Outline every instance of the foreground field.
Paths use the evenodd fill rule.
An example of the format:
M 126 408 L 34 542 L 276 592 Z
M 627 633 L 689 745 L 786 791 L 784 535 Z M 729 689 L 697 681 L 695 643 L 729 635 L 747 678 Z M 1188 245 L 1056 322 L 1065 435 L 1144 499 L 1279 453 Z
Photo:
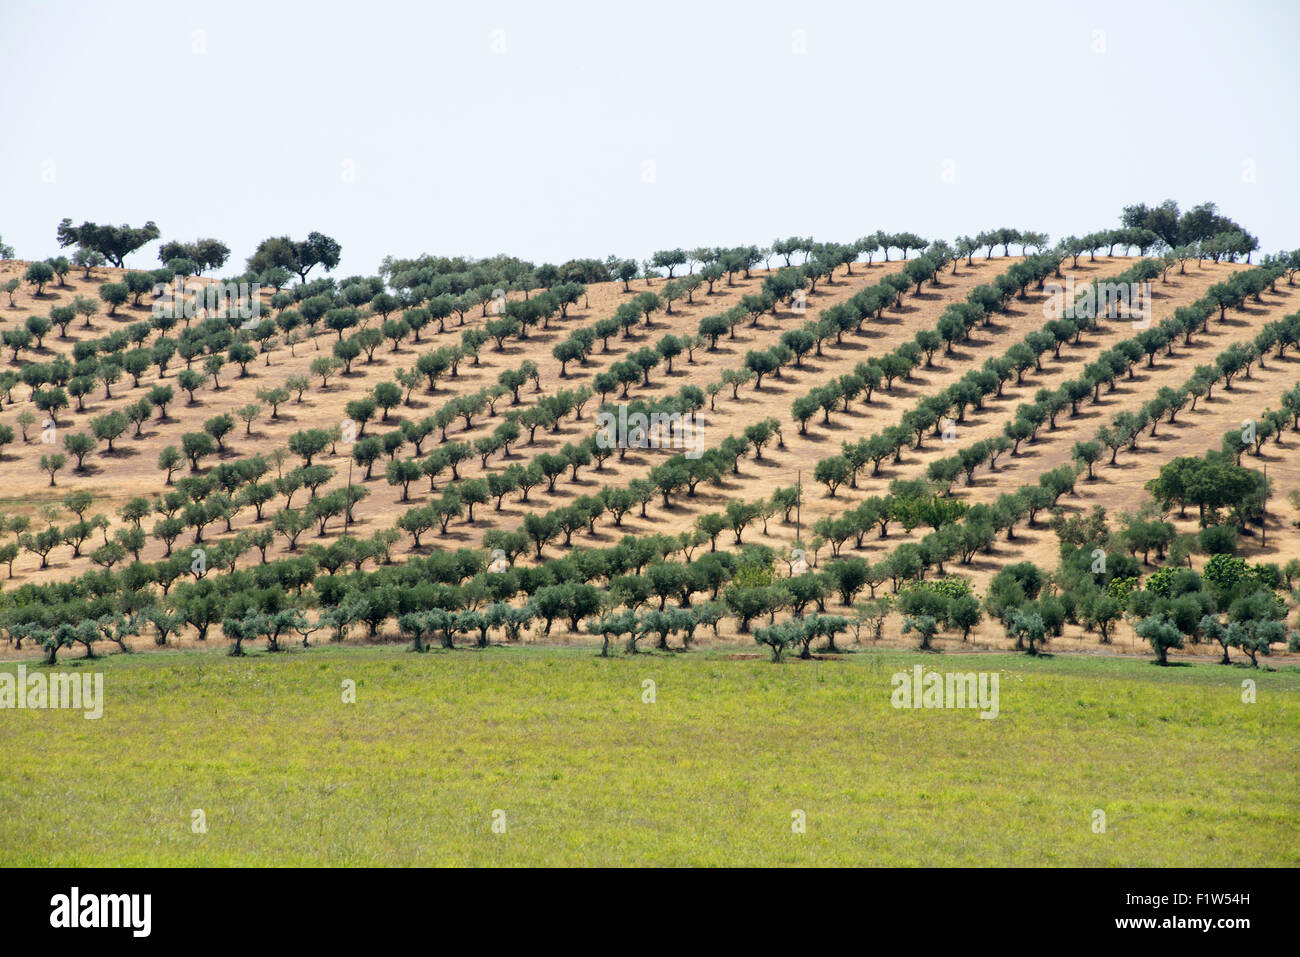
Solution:
M 496 648 L 415 655 L 394 647 L 316 649 L 231 659 L 215 652 L 170 652 L 61 663 L 60 668 L 103 670 L 106 702 L 99 721 L 71 711 L 0 711 L 0 865 L 1016 865 L 1295 866 L 1300 863 L 1294 730 L 1300 723 L 1300 671 L 1263 672 L 1201 664 L 1167 669 L 1119 658 L 928 655 L 875 651 L 783 665 L 715 653 L 599 659 L 581 648 Z M 919 664 L 937 671 L 998 671 L 999 715 L 983 721 L 975 710 L 899 710 L 891 706 L 891 675 Z M 1258 683 L 1256 704 L 1241 701 L 1246 677 Z M 791 832 L 795 811 L 806 814 L 806 833 Z M 348 680 L 356 682 L 356 704 L 342 701 Z M 191 821 L 201 808 L 208 830 L 196 834 Z M 1093 833 L 1096 810 L 1105 812 L 1105 833 Z

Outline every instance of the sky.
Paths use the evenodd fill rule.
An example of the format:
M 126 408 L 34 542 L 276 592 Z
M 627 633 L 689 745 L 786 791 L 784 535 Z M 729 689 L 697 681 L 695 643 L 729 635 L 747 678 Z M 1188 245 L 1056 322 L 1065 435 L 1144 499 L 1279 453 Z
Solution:
M 159 225 L 163 240 L 215 237 L 231 246 L 233 274 L 263 237 L 320 230 L 343 244 L 338 276 L 375 273 L 384 256 L 513 254 L 538 263 L 613 254 L 641 259 L 662 248 L 769 243 L 788 234 L 845 242 L 881 229 L 946 239 L 1004 225 L 1062 236 L 1116 226 L 1123 205 L 1174 198 L 1183 208 L 1208 200 L 1259 236 L 1262 252 L 1300 247 L 1300 126 L 1294 65 L 1300 61 L 1300 2 L 912 3 L 827 2 L 363 3 L 0 0 L 0 236 L 25 260 L 56 255 L 59 220 Z M 129 267 L 156 267 L 157 242 L 128 257 Z

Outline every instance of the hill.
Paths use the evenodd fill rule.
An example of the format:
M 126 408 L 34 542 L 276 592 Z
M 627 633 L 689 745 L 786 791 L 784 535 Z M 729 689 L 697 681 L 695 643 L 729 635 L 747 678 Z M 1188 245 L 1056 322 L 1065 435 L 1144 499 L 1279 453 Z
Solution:
M 224 540 L 242 544 L 233 567 L 252 567 L 338 543 L 345 532 L 343 508 L 315 513 L 296 535 L 269 531 L 286 501 L 298 509 L 348 487 L 365 489 L 346 526 L 349 541 L 397 529 L 411 510 L 428 512 L 418 543 L 403 529 L 381 546 L 394 559 L 460 548 L 493 547 L 541 516 L 571 516 L 539 549 L 544 560 L 617 544 L 626 535 L 689 535 L 731 503 L 763 503 L 733 530 L 685 543 L 682 557 L 756 542 L 772 548 L 783 570 L 802 546 L 814 572 L 841 553 L 879 565 L 902 545 L 923 543 L 931 528 L 896 521 L 885 534 L 833 527 L 908 482 L 925 481 L 962 449 L 991 447 L 1033 406 L 1081 381 L 1092 363 L 1143 332 L 1139 321 L 1106 317 L 1053 342 L 1047 281 L 1084 285 L 1133 273 L 1152 260 L 1096 256 L 1000 256 L 957 257 L 867 316 L 844 324 L 761 378 L 722 386 L 754 355 L 788 351 L 792 332 L 842 316 L 918 260 L 842 264 L 805 294 L 754 305 L 789 269 L 740 269 L 601 339 L 592 333 L 645 293 L 661 296 L 670 280 L 661 276 L 587 284 L 578 300 L 530 330 L 487 341 L 429 378 L 416 371 L 422 356 L 466 348 L 465 332 L 490 328 L 499 303 L 428 322 L 418 336 L 382 337 L 388 316 L 363 304 L 347 330 L 270 328 L 259 342 L 250 322 L 244 354 L 217 348 L 231 359 L 189 392 L 182 387 L 182 358 L 98 378 L 45 428 L 24 376 L 29 368 L 84 361 L 89 349 L 129 357 L 203 322 L 202 316 L 161 332 L 149 322 L 157 312 L 149 294 L 108 312 L 100 290 L 124 279 L 123 269 L 74 270 L 36 295 L 28 286 L 0 304 L 0 331 L 18 330 L 27 317 L 55 314 L 83 298 L 101 307 L 8 352 L 6 369 L 16 375 L 0 420 L 28 433 L 0 449 L 6 513 L 29 519 L 31 531 L 72 517 L 64 503 L 68 492 L 90 492 L 81 544 L 63 542 L 44 555 L 19 549 L 6 587 L 71 579 L 101 567 L 155 562 Z M 1147 409 L 1169 389 L 1183 397 L 1172 419 L 1142 422 L 1108 466 L 1109 452 L 1067 494 L 1053 499 L 1063 518 L 1084 516 L 1100 504 L 1114 517 L 1139 511 L 1162 464 L 1219 448 L 1224 433 L 1258 421 L 1300 380 L 1299 360 L 1282 346 L 1259 349 L 1260 335 L 1298 310 L 1293 274 L 1284 271 L 1234 308 L 1157 348 L 1049 419 L 1026 439 L 942 487 L 942 496 L 965 505 L 996 505 L 1000 496 L 1074 463 L 1074 451 L 1121 413 Z M 170 543 L 155 536 L 163 515 L 140 515 L 144 542 L 131 542 L 130 502 L 143 496 L 150 506 L 170 490 L 158 456 L 224 414 L 230 416 L 216 452 L 175 468 L 175 481 L 262 455 L 268 480 L 294 471 L 293 436 L 314 429 L 336 430 L 336 437 L 314 456 L 316 489 L 269 494 L 263 507 L 241 502 L 236 478 L 231 501 L 202 518 L 202 536 L 183 522 Z M 625 394 L 635 404 L 705 398 L 695 438 L 704 450 L 747 436 L 731 467 L 674 483 L 664 476 L 683 461 L 683 448 L 621 448 L 594 462 L 589 455 L 599 396 L 574 409 L 571 394 L 675 336 Z M 1299 488 L 1294 440 L 1265 430 L 1266 443 L 1248 450 L 1244 464 L 1266 469 L 1275 490 L 1261 531 L 1247 524 L 1237 552 L 1251 562 L 1284 565 L 1300 553 L 1288 492 Z M 965 560 L 936 571 L 957 574 L 982 596 L 999 569 L 1026 560 L 1049 572 L 1057 563 L 1059 537 L 1046 521 L 1050 505 Z M 1150 322 L 1157 328 L 1231 279 L 1259 272 L 1251 265 L 1195 259 L 1155 266 Z M 911 350 L 916 364 L 870 391 L 817 404 L 801 430 L 791 411 L 796 400 L 827 396 L 866 363 Z M 557 471 L 527 494 L 511 491 L 439 518 L 449 484 L 460 489 L 549 461 Z M 916 437 L 833 488 L 820 480 L 847 445 L 922 421 Z M 958 384 L 1045 334 L 1049 347 L 955 417 L 950 400 Z M 1034 276 L 948 343 L 932 332 L 981 290 L 995 288 L 1018 268 Z M 1194 371 L 1235 349 L 1263 354 L 1237 376 L 1187 407 Z M 605 508 L 594 519 L 566 508 L 594 503 L 603 489 L 631 489 L 640 497 L 617 524 Z M 68 435 L 94 433 L 97 421 L 105 439 L 50 478 L 41 459 L 65 450 Z M 1010 647 L 1004 628 L 987 617 L 967 637 L 941 636 L 944 646 Z M 312 367 L 331 354 L 347 338 L 373 336 L 325 384 Z M 401 399 L 361 425 L 350 417 L 380 383 L 392 383 Z M 355 453 L 366 438 L 402 437 L 408 440 L 380 452 L 368 478 Z M 1067 623 L 1054 648 L 1096 649 L 1097 634 Z M 420 473 L 431 452 L 464 443 L 463 460 Z M 131 410 L 158 386 L 175 393 L 163 413 Z M 1162 514 L 1179 536 L 1197 533 L 1197 512 Z M 523 426 L 507 452 L 491 441 L 508 418 Z M 699 334 L 704 317 L 730 317 L 714 346 Z M 802 503 L 788 515 L 773 499 L 802 482 Z M 384 477 L 390 460 L 412 463 L 405 483 Z M 0 282 L 25 274 L 26 262 L 0 262 Z M 583 338 L 573 358 L 556 357 L 556 346 Z M 537 561 L 532 544 L 510 557 L 520 566 Z M 892 617 L 881 634 L 886 642 L 905 641 Z M 750 640 L 727 618 L 717 636 Z M 262 296 L 262 320 L 300 305 L 274 307 Z M 917 412 L 943 396 L 943 416 Z M 209 357 L 200 350 L 188 365 L 202 370 Z M 517 389 L 499 384 L 512 374 L 525 381 Z M 526 297 L 514 291 L 501 301 L 518 306 Z

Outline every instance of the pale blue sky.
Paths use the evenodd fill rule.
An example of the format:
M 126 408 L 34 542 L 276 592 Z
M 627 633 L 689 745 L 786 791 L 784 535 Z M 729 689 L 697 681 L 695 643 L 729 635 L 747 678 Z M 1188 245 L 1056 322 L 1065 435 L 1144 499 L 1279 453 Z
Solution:
M 0 13 L 0 235 L 25 259 L 53 255 L 59 219 L 160 224 L 164 238 L 219 237 L 240 263 L 264 236 L 322 230 L 343 244 L 340 274 L 373 273 L 384 255 L 512 253 L 538 262 L 615 253 L 642 258 L 663 247 L 759 243 L 792 233 L 845 242 L 880 228 L 946 238 L 1002 224 L 1063 235 L 1115 225 L 1124 203 L 1211 200 L 1258 235 L 1264 252 L 1300 246 L 1300 123 L 1295 106 L 1300 43 L 1300 3 L 713 3 L 368 3 L 188 2 L 2 2 Z M 140 268 L 156 264 L 156 243 L 127 260 Z

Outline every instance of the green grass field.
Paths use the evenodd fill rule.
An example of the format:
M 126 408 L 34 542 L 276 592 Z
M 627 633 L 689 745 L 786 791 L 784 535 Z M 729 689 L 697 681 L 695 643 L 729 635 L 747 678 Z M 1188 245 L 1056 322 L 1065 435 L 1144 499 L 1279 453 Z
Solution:
M 1113 658 L 935 655 L 864 651 L 832 661 L 733 660 L 721 652 L 598 659 L 589 648 L 499 648 L 413 654 L 397 647 L 317 649 L 236 659 L 214 652 L 161 652 L 61 662 L 59 668 L 103 670 L 106 704 L 99 721 L 68 711 L 0 710 L 0 863 L 7 865 L 1291 865 L 1300 864 L 1296 732 L 1300 725 L 1300 671 L 1267 672 L 1207 665 L 1159 668 L 1145 661 Z M 975 711 L 897 710 L 890 705 L 890 676 L 919 662 L 938 671 L 1000 670 L 1000 716 L 983 721 Z M 1257 703 L 1241 702 L 1245 677 L 1258 682 Z M 356 704 L 342 702 L 344 679 L 356 681 Z M 203 809 L 208 832 L 192 831 L 193 810 Z M 1093 810 L 1106 812 L 1106 833 L 1093 833 Z M 643 703 L 643 680 L 656 682 L 656 702 Z M 806 833 L 791 832 L 796 809 L 806 814 Z M 505 833 L 493 833 L 493 811 L 504 811 Z

